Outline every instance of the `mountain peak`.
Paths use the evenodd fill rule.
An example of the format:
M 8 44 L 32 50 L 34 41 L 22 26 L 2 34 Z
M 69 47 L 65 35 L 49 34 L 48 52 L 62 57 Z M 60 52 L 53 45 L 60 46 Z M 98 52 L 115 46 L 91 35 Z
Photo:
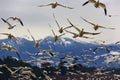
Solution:
M 9 45 L 13 46 L 18 49 L 19 52 L 22 59 L 23 60 L 31 59 L 31 58 L 26 52 L 30 53 L 34 55 L 35 54 L 41 50 L 51 50 L 55 52 L 56 54 L 57 52 L 56 57 L 61 58 L 59 57 L 63 57 L 63 55 L 68 55 L 68 54 L 74 57 L 75 56 L 79 57 L 78 63 L 79 62 L 83 64 L 84 65 L 98 66 L 96 67 L 108 65 L 109 64 L 105 62 L 108 62 L 109 58 L 114 58 L 110 56 L 117 52 L 118 55 L 119 51 L 119 45 L 111 44 L 107 45 L 103 45 L 92 43 L 90 43 L 82 41 L 78 41 L 68 38 L 64 37 L 60 37 L 57 42 L 54 41 L 54 37 L 50 36 L 48 36 L 46 37 L 43 39 L 39 39 L 42 40 L 40 44 L 40 47 L 38 48 L 34 48 L 34 41 L 26 40 L 28 39 L 18 37 L 17 39 L 19 40 L 2 39 L 0 41 L 0 46 L 5 45 Z M 1 54 L 0 58 L 2 58 L 6 56 L 10 56 L 17 57 L 15 53 L 11 51 L 12 52 L 10 52 L 6 50 L 0 50 L 0 54 Z M 112 62 L 113 65 L 114 63 L 114 67 L 118 66 L 117 62 Z M 92 63 L 88 61 L 93 61 L 96 60 L 95 63 Z M 110 51 L 109 53 L 106 49 L 109 49 Z M 99 55 L 99 59 L 95 59 L 97 58 L 96 57 L 98 58 Z M 112 59 L 111 59 L 112 61 L 114 60 Z M 117 56 L 116 58 L 118 58 Z

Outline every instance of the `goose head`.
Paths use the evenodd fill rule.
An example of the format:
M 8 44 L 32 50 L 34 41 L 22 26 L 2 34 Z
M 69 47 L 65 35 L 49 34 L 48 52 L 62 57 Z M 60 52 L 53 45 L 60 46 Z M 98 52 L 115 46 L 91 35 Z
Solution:
M 94 5 L 97 9 L 99 6 L 99 2 L 100 4 L 99 0 L 97 1 L 96 2 Z

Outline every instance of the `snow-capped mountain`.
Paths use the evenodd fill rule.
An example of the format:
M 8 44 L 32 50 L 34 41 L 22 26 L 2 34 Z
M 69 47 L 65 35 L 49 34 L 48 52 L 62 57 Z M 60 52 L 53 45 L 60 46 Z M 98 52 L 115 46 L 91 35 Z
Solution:
M 58 38 L 60 39 L 56 42 L 54 42 L 54 38 L 50 36 L 49 36 L 44 39 L 45 40 L 39 40 L 41 41 L 40 46 L 39 48 L 34 48 L 34 42 L 23 38 L 18 38 L 18 40 L 1 39 L 0 42 L 0 46 L 5 45 L 10 45 L 16 48 L 17 48 L 22 60 L 30 60 L 34 58 L 29 55 L 33 55 L 37 54 L 39 56 L 43 56 L 43 53 L 38 52 L 41 50 L 52 50 L 58 59 L 66 55 L 69 55 L 73 57 L 77 57 L 79 60 L 77 61 L 83 65 L 87 66 L 104 67 L 119 67 L 120 65 L 120 46 L 115 44 L 111 44 L 103 45 L 96 43 L 89 43 L 81 41 L 81 42 L 76 41 L 69 38 Z M 8 51 L 3 49 L 1 50 L 0 51 L 0 58 L 3 58 L 7 56 L 17 57 L 17 56 L 14 51 Z M 42 60 L 39 58 L 35 60 Z M 51 62 L 53 62 L 54 64 L 53 58 Z M 49 56 L 48 54 L 47 56 Z

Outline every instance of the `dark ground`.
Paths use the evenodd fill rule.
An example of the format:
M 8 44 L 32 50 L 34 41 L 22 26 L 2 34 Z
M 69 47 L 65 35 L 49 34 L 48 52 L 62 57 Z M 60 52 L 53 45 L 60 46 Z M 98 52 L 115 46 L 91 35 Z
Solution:
M 68 67 L 67 67 L 63 65 L 57 66 L 57 67 L 50 65 L 52 64 L 46 63 L 42 64 L 43 67 L 39 68 L 35 66 L 33 66 L 30 64 L 26 63 L 22 61 L 19 61 L 10 57 L 8 57 L 3 60 L 0 59 L 0 80 L 120 80 L 120 69 L 107 69 L 103 70 L 101 69 L 97 69 L 93 67 L 85 67 L 80 64 L 76 64 L 72 66 Z

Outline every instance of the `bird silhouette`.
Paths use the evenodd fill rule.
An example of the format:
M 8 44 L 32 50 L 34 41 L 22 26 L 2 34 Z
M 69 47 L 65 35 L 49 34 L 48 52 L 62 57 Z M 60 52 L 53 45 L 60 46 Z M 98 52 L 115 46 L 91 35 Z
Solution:
M 73 38 L 75 38 L 79 37 L 79 34 L 66 30 L 65 31 L 72 34 L 73 34 Z
M 59 29 L 59 33 L 63 33 L 63 31 L 67 29 L 72 27 L 73 26 L 61 27 L 60 26 L 54 14 L 53 15 L 53 16 L 57 25 Z
M 96 3 L 96 1 L 94 0 L 89 0 L 82 4 L 82 6 L 83 6 L 89 3 Z
M 49 26 L 50 27 L 52 32 L 54 36 L 54 41 L 56 42 L 58 39 L 60 37 L 64 35 L 65 35 L 65 33 L 58 35 L 57 36 L 51 27 L 50 23 Z
M 53 3 L 50 3 L 46 5 L 39 5 L 38 7 L 50 6 L 54 9 L 58 6 L 65 7 L 63 8 L 74 9 L 71 7 L 65 6 L 61 4 L 60 4 L 57 2 Z
M 102 32 L 95 33 L 83 31 L 85 30 L 83 28 L 79 34 L 80 38 L 81 37 L 85 34 L 96 35 L 100 34 Z
M 29 32 L 29 33 L 34 42 L 34 46 L 35 48 L 39 48 L 40 44 L 40 43 L 42 40 L 39 41 L 35 40 L 35 39 L 31 33 L 29 29 L 26 30 Z
M 82 17 L 81 18 L 81 19 L 90 24 L 93 26 L 94 30 L 98 30 L 99 28 L 110 29 L 114 30 L 116 28 L 111 28 L 100 26 L 102 25 L 95 24 L 89 21 Z
M 14 51 L 17 55 L 20 60 L 20 56 L 18 50 L 14 47 L 13 47 L 10 45 L 3 45 L 0 47 L 0 51 L 1 50 L 5 49 L 9 51 Z
M 51 50 L 41 50 L 37 53 L 47 53 L 52 57 L 56 56 L 55 55 L 53 51 Z
M 64 30 L 67 32 L 71 34 L 73 34 L 73 38 L 81 37 L 90 39 L 94 39 L 93 38 L 85 36 L 79 36 L 79 34 L 77 33 L 72 32 L 67 30 Z
M 104 9 L 105 16 L 106 14 L 107 16 L 107 11 L 106 6 L 103 2 L 102 4 L 99 0 L 97 1 L 93 0 L 89 0 L 85 2 L 85 4 L 84 2 L 82 6 L 84 6 L 89 3 L 93 3 L 95 8 L 100 8 L 100 7 Z
M 9 36 L 8 37 L 8 39 L 16 39 L 17 41 L 17 38 L 11 34 L 9 33 L 0 33 L 0 34 L 5 35 Z
M 16 17 L 9 17 L 8 19 L 7 17 L 7 22 L 9 19 L 13 19 L 12 20 L 20 22 L 21 25 L 24 26 L 23 23 L 20 18 Z
M 78 27 L 74 26 L 73 26 L 79 33 L 79 37 L 83 37 L 84 34 L 97 35 L 101 33 L 102 32 L 96 33 L 88 32 L 84 31 L 83 27 L 81 31 Z
M 67 18 L 67 20 L 69 23 L 71 27 L 77 26 L 75 25 Z
M 6 20 L 2 18 L 1 18 L 3 22 L 4 22 L 9 26 L 8 29 L 12 29 L 17 25 L 13 25 L 11 24 Z

